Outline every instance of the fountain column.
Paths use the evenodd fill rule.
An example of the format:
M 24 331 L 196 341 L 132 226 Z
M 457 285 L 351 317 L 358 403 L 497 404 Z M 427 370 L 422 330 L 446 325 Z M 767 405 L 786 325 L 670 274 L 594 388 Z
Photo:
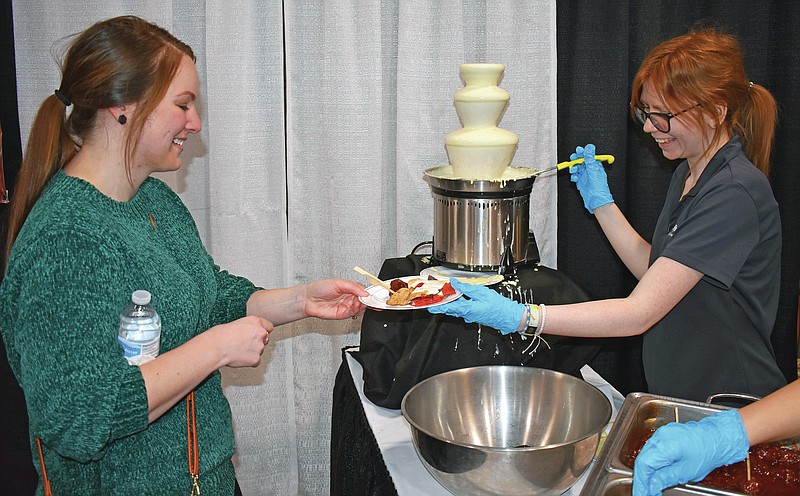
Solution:
M 448 134 L 445 140 L 446 149 L 454 177 L 483 180 L 499 179 L 511 162 L 519 141 L 518 136 L 512 132 L 497 127 L 509 102 L 509 93 L 498 86 L 504 72 L 504 64 L 460 64 L 459 73 L 465 85 L 455 93 L 454 100 L 457 113 L 463 127 Z

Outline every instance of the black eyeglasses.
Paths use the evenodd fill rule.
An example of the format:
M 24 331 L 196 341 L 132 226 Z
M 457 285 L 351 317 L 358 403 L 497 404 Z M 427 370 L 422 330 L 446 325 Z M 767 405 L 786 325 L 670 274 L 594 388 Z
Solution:
M 647 112 L 638 107 L 633 107 L 635 118 L 643 126 L 648 118 L 650 121 L 657 130 L 664 133 L 669 133 L 671 128 L 670 120 L 675 117 L 692 109 L 700 105 L 700 102 L 681 111 L 674 113 L 652 112 Z

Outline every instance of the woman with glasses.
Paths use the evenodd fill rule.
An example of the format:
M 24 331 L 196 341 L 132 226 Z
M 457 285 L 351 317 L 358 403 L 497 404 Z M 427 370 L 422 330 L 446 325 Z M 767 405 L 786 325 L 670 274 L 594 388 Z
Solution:
M 700 401 L 715 393 L 732 391 L 764 396 L 786 384 L 775 360 L 770 338 L 776 315 L 779 295 L 781 229 L 778 207 L 768 179 L 770 154 L 776 123 L 776 102 L 767 89 L 751 82 L 746 74 L 739 46 L 732 37 L 710 30 L 698 30 L 662 43 L 649 53 L 633 80 L 631 112 L 669 160 L 681 160 L 674 173 L 650 244 L 634 230 L 612 198 L 603 166 L 594 159 L 595 146 L 578 147 L 571 159 L 582 158 L 586 161 L 570 170 L 587 210 L 594 214 L 614 249 L 639 282 L 628 297 L 567 305 L 523 305 L 502 297 L 487 288 L 452 283 L 468 297 L 428 310 L 433 313 L 444 313 L 493 327 L 504 333 L 517 332 L 588 337 L 617 337 L 643 334 L 643 366 L 651 393 Z

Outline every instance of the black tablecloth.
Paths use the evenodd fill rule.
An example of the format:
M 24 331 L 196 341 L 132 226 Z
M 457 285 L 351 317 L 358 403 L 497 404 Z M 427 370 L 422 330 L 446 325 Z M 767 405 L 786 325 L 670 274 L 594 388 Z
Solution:
M 431 314 L 425 310 L 397 311 L 389 310 L 381 311 L 367 310 L 364 316 L 361 331 L 360 351 L 352 354 L 364 368 L 365 395 L 376 405 L 397 409 L 407 391 L 417 383 L 436 374 L 465 367 L 485 365 L 511 365 L 532 366 L 554 370 L 580 377 L 580 368 L 591 360 L 601 347 L 597 340 L 544 335 L 549 347 L 542 343 L 532 352 L 531 339 L 523 340 L 518 334 L 503 335 L 491 328 L 465 323 L 462 319 Z M 533 263 L 516 266 L 517 288 L 532 289 L 534 302 L 546 304 L 564 304 L 589 300 L 588 295 L 564 273 Z M 417 274 L 430 265 L 428 256 L 410 255 L 405 257 L 385 260 L 378 276 L 384 280 Z
M 387 496 L 398 495 L 394 484 L 385 464 L 379 447 L 367 419 L 346 358 L 347 348 L 342 349 L 342 363 L 336 376 L 333 395 L 331 438 L 330 476 L 331 488 L 329 493 L 333 496 Z

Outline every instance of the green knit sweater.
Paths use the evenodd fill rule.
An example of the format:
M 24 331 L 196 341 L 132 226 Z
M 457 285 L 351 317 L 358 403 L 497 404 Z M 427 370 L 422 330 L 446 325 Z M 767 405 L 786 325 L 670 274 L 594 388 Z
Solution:
M 185 402 L 181 401 L 150 425 L 143 377 L 137 367 L 128 365 L 117 342 L 119 315 L 135 289 L 151 291 L 154 306 L 162 318 L 161 354 L 172 349 L 211 327 L 245 316 L 247 300 L 256 289 L 249 281 L 220 270 L 204 249 L 191 215 L 176 194 L 160 181 L 149 177 L 132 200 L 121 203 L 108 198 L 88 183 L 58 171 L 31 212 L 16 241 L 0 292 L 0 324 L 11 367 L 25 392 L 34 462 L 41 475 L 35 437 L 42 439 L 46 468 L 54 495 L 127 494 L 189 494 L 191 479 L 188 472 Z M 223 395 L 219 371 L 214 373 L 196 388 L 197 427 L 199 440 L 201 493 L 211 495 L 233 494 L 234 474 L 231 458 L 235 450 L 230 407 Z

